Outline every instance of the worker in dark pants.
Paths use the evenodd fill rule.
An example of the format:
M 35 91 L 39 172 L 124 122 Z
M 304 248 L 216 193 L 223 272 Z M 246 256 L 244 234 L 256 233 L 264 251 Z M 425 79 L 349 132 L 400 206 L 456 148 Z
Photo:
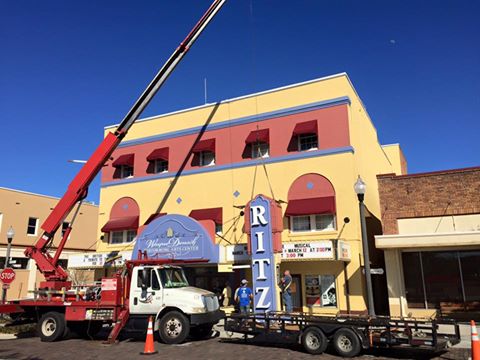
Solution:
M 292 278 L 289 270 L 285 270 L 284 275 L 281 280 L 279 284 L 279 286 L 282 292 L 282 297 L 286 312 L 289 313 L 293 312 L 293 307 L 291 291 Z

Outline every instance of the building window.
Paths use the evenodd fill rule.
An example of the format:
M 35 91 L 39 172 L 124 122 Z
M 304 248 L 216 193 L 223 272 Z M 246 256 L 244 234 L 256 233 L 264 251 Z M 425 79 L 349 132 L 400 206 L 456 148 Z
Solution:
M 162 159 L 158 159 L 154 161 L 154 173 L 163 173 L 168 172 L 168 161 Z
M 215 165 L 215 153 L 210 151 L 202 151 L 200 152 L 199 153 L 199 166 L 210 166 Z
M 305 279 L 306 287 L 306 296 L 307 306 L 333 307 L 337 307 L 337 299 L 335 279 L 335 275 L 306 275 Z
M 402 252 L 403 271 L 407 302 L 410 308 L 438 309 L 443 316 L 464 311 L 480 311 L 480 271 L 478 267 L 480 260 L 480 251 L 430 251 L 426 252 Z
M 20 257 L 10 257 L 9 265 L 8 263 L 7 266 L 8 267 L 15 269 L 27 269 L 28 267 L 28 263 L 29 259 L 28 258 Z M 0 269 L 2 269 L 5 267 L 5 263 L 6 259 L 5 257 L 0 257 Z
M 63 222 L 62 224 L 62 228 L 61 232 L 62 236 L 62 238 L 65 232 L 69 226 L 69 222 Z
M 316 133 L 312 133 L 310 134 L 302 134 L 298 136 L 298 147 L 299 151 L 317 150 L 318 146 L 318 138 Z
M 126 178 L 133 177 L 134 170 L 133 166 L 127 165 L 121 165 L 120 167 L 119 165 L 120 177 L 121 178 Z
M 29 217 L 28 221 L 27 230 L 27 235 L 31 235 L 33 236 L 37 235 L 38 218 Z
M 251 157 L 254 158 L 265 158 L 269 157 L 269 144 L 264 142 L 259 142 L 255 143 L 252 143 L 251 146 L 252 152 Z
M 333 230 L 335 229 L 335 216 L 332 214 L 317 215 L 311 215 L 291 216 L 291 231 L 294 232 L 324 231 Z
M 133 241 L 137 234 L 136 230 L 125 230 L 121 231 L 112 231 L 109 236 L 110 238 L 110 244 L 116 244 L 129 243 Z
M 3 215 L 4 214 L 0 213 L 0 232 L 1 232 L 3 220 Z

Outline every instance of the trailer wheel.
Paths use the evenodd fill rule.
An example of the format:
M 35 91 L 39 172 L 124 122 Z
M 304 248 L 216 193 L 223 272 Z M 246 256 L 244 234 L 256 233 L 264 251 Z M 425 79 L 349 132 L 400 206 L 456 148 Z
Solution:
M 66 331 L 66 323 L 64 315 L 58 312 L 48 312 L 42 315 L 37 325 L 37 329 L 40 338 L 42 342 L 51 342 L 56 341 L 62 338 Z
M 321 330 L 313 327 L 309 327 L 302 335 L 302 344 L 304 348 L 308 353 L 313 354 L 319 354 L 323 353 L 326 349 L 328 344 L 328 340 L 324 334 Z
M 189 334 L 190 327 L 189 320 L 181 313 L 177 311 L 170 311 L 164 315 L 160 320 L 159 327 L 159 334 L 162 341 L 167 344 L 175 344 L 182 343 L 186 339 Z
M 352 330 L 348 328 L 341 328 L 335 332 L 333 339 L 333 345 L 336 351 L 340 356 L 345 357 L 353 357 L 359 354 L 361 350 L 361 344 L 359 338 L 356 333 Z

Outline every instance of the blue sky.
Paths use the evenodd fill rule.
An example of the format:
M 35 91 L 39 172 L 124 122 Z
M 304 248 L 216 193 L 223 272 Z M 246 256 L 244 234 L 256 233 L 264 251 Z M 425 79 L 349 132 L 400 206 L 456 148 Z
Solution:
M 377 129 L 381 144 L 400 143 L 407 158 L 410 173 L 480 165 L 480 120 L 478 111 L 480 103 L 480 1 L 339 1 L 227 0 L 226 4 L 144 113 L 143 117 L 203 104 L 203 79 L 208 77 L 208 101 L 212 102 L 345 71 L 349 74 Z M 119 121 L 159 68 L 209 5 L 210 0 L 126 1 L 2 0 L 0 4 L 0 110 L 2 168 L 0 186 L 60 196 L 79 169 L 78 165 L 67 163 L 67 159 L 86 159 L 102 139 L 103 127 Z M 89 199 L 98 201 L 99 183 L 97 178 L 90 190 Z

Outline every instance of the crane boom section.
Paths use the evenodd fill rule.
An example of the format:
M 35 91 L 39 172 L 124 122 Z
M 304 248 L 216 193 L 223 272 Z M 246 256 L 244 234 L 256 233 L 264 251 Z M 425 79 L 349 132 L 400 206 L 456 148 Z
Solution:
M 35 261 L 39 270 L 46 278 L 45 286 L 52 287 L 65 286 L 68 275 L 64 269 L 58 265 L 58 259 L 65 245 L 66 239 L 62 239 L 53 258 L 46 249 L 52 241 L 57 230 L 76 204 L 86 197 L 89 186 L 133 124 L 140 116 L 143 111 L 164 83 L 204 29 L 224 4 L 226 0 L 215 0 L 194 27 L 169 58 L 131 108 L 114 132 L 109 132 L 86 163 L 68 186 L 67 190 L 44 222 L 41 227 L 44 232 L 33 247 L 28 247 L 25 251 L 25 255 Z M 55 285 L 56 280 L 59 284 Z

